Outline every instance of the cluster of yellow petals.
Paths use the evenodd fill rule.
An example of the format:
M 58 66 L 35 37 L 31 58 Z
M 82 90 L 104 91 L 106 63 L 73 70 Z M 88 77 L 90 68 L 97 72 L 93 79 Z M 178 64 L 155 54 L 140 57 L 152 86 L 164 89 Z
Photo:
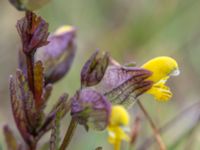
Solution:
M 114 150 L 120 150 L 121 140 L 129 141 L 129 137 L 126 133 L 127 128 L 128 130 L 129 119 L 129 115 L 127 111 L 124 107 L 119 105 L 114 105 L 116 106 L 112 106 L 111 114 L 110 117 L 109 124 L 107 128 L 109 136 L 108 141 L 112 144 L 114 145 Z
M 152 72 L 152 75 L 146 80 L 150 80 L 154 83 L 151 89 L 149 89 L 146 93 L 150 94 L 154 96 L 156 100 L 162 101 L 166 101 L 170 99 L 172 96 L 172 92 L 171 92 L 169 87 L 165 85 L 166 82 L 170 76 L 175 76 L 179 75 L 179 70 L 177 62 L 172 58 L 171 57 L 163 56 L 161 57 L 157 57 L 153 59 L 152 59 L 143 65 L 142 68 L 146 69 Z

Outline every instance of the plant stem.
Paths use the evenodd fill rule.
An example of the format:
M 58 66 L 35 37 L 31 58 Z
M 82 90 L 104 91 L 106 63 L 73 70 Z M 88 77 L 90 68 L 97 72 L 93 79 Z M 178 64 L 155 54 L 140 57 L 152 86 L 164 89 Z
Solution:
M 70 142 L 72 137 L 74 134 L 75 130 L 77 126 L 77 122 L 73 119 L 71 119 L 71 121 L 67 131 L 61 145 L 59 149 L 60 150 L 65 150 L 68 146 Z
M 34 96 L 34 74 L 33 69 L 34 61 L 34 57 L 31 55 L 26 55 L 27 70 L 27 75 L 29 87 L 33 94 Z
M 145 116 L 149 122 L 151 126 L 151 128 L 152 128 L 157 142 L 160 148 L 160 150 L 166 150 L 166 147 L 162 139 L 160 133 L 159 135 L 159 131 L 156 126 L 152 119 L 142 104 L 139 100 L 137 102 L 139 106 L 143 112 Z

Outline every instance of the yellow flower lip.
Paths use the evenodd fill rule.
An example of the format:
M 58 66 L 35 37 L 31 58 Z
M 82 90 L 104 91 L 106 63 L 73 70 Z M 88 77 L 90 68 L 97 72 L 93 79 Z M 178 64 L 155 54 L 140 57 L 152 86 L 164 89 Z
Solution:
M 179 69 L 178 64 L 175 59 L 172 58 L 167 56 L 158 56 L 160 57 L 156 57 L 150 60 L 143 65 L 142 68 L 146 69 L 152 72 L 152 74 L 147 80 L 153 81 L 154 83 L 153 85 L 146 93 L 153 95 L 156 100 L 161 101 L 166 101 L 170 99 L 171 99 L 172 95 L 172 92 L 171 92 L 169 87 L 165 85 L 170 76 L 177 76 L 180 74 L 180 70 Z
M 161 57 L 156 57 L 150 60 L 143 65 L 142 68 L 146 69 L 152 72 L 152 77 L 151 75 L 148 79 L 156 83 L 157 82 L 158 82 L 164 78 L 168 76 L 175 76 L 179 75 L 180 72 L 179 69 L 178 65 L 175 59 L 172 58 L 167 56 L 159 56 Z

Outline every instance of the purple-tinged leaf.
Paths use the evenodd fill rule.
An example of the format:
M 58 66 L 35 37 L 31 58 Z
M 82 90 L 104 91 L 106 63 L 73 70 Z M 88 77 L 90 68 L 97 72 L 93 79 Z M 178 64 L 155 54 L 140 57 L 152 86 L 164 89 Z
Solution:
M 81 72 L 81 85 L 86 87 L 89 86 L 93 86 L 99 83 L 102 79 L 109 63 L 109 57 L 107 53 L 105 53 L 101 56 L 97 56 L 99 55 L 99 51 L 97 50 L 87 61 L 84 65 Z
M 18 97 L 17 94 L 15 82 L 14 78 L 11 75 L 10 78 L 10 96 L 12 108 L 14 118 L 17 126 L 24 140 L 28 143 L 30 143 L 33 139 L 33 138 L 29 133 L 28 127 L 28 123 L 24 110 L 23 106 L 23 102 L 19 99 L 19 95 Z
M 37 111 L 35 107 L 35 104 L 32 92 L 29 89 L 28 83 L 26 79 L 21 70 L 17 70 L 16 75 L 18 85 L 17 83 L 17 85 L 19 89 L 19 95 L 20 99 L 22 102 L 23 106 L 23 110 L 24 110 L 28 125 L 30 132 L 34 132 L 34 131 L 38 125 L 40 119 L 38 119 L 38 115 L 39 117 L 40 115 Z
M 39 17 L 35 14 L 33 12 L 27 11 L 25 17 L 18 21 L 16 26 L 19 34 L 21 38 L 22 43 L 23 51 L 26 55 L 32 55 L 35 53 L 36 49 L 43 46 L 48 44 L 48 43 L 47 39 L 49 34 L 48 31 L 48 24 L 40 17 Z

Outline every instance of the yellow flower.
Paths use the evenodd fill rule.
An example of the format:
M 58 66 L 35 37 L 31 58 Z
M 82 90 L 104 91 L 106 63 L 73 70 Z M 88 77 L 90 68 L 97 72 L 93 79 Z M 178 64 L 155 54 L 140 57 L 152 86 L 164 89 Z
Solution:
M 152 72 L 152 75 L 146 80 L 150 80 L 154 83 L 151 89 L 149 89 L 146 93 L 150 94 L 154 96 L 156 100 L 162 101 L 166 101 L 170 99 L 172 96 L 172 94 L 169 87 L 165 85 L 166 82 L 170 76 L 175 76 L 179 75 L 180 72 L 179 71 L 178 65 L 177 63 L 173 58 L 165 56 L 161 56 L 163 57 L 157 57 L 153 59 L 152 59 L 143 65 L 142 68 L 146 69 Z
M 114 145 L 114 150 L 120 150 L 121 140 L 129 141 L 129 136 L 124 131 L 128 129 L 129 119 L 129 115 L 127 111 L 123 106 L 119 105 L 114 105 L 116 106 L 112 106 L 111 114 L 110 117 L 109 124 L 107 128 L 109 136 L 108 141 L 112 144 Z

